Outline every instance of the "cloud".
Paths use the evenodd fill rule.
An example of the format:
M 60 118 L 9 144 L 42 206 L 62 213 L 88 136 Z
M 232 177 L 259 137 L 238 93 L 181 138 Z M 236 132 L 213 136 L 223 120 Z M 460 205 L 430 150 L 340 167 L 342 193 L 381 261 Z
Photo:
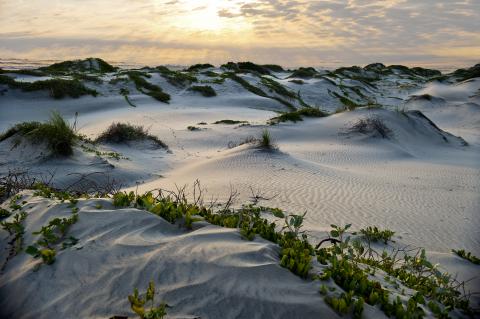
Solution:
M 448 61 L 453 64 L 477 60 L 480 44 L 480 1 L 474 0 L 250 0 L 209 1 L 205 0 L 119 0 L 103 1 L 85 0 L 81 1 L 67 0 L 53 3 L 47 0 L 38 0 L 34 2 L 9 2 L 0 0 L 0 56 L 12 55 L 36 58 L 45 54 L 61 59 L 79 52 L 83 54 L 110 56 L 123 60 L 144 63 L 162 62 L 187 64 L 193 62 L 207 61 L 219 64 L 229 60 L 251 60 L 289 65 L 319 65 L 327 62 L 340 61 L 344 64 L 362 64 L 378 61 L 386 63 Z

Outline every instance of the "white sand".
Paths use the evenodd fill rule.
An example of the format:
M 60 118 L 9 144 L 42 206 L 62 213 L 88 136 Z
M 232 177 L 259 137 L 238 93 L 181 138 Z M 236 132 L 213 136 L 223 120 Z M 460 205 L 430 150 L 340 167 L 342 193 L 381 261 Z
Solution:
M 298 213 L 307 211 L 306 227 L 312 239 L 323 238 L 331 223 L 341 224 L 352 223 L 354 229 L 374 225 L 395 230 L 397 243 L 427 248 L 429 256 L 441 262 L 446 269 L 464 279 L 479 275 L 479 268 L 449 253 L 451 249 L 464 249 L 480 256 L 480 130 L 479 79 L 451 85 L 413 83 L 392 76 L 375 90 L 356 81 L 344 80 L 343 85 L 362 85 L 361 90 L 392 109 L 359 109 L 326 117 L 268 127 L 279 149 L 275 152 L 265 152 L 246 145 L 228 149 L 229 142 L 237 143 L 249 136 L 259 136 L 267 120 L 275 115 L 274 110 L 286 110 L 283 105 L 271 99 L 256 96 L 229 79 L 222 85 L 212 85 L 220 96 L 210 99 L 171 86 L 156 73 L 149 81 L 159 84 L 173 96 L 171 104 L 160 103 L 145 95 L 133 94 L 129 97 L 138 107 L 129 107 L 125 100 L 103 88 L 103 97 L 53 100 L 44 93 L 25 93 L 10 91 L 0 98 L 0 129 L 5 129 L 16 122 L 47 119 L 51 109 L 56 109 L 70 119 L 79 111 L 79 132 L 94 138 L 113 121 L 125 121 L 146 126 L 169 146 L 172 153 L 135 146 L 101 145 L 100 149 L 117 151 L 131 160 L 100 159 L 76 147 L 74 157 L 68 160 L 50 159 L 40 156 L 38 146 L 23 145 L 11 151 L 11 139 L 0 143 L 0 172 L 19 166 L 41 172 L 57 170 L 55 183 L 65 185 L 73 180 L 67 173 L 103 172 L 130 187 L 142 191 L 192 183 L 197 177 L 210 195 L 225 200 L 232 184 L 240 193 L 238 205 L 250 199 L 250 186 L 275 199 L 259 203 Z M 249 242 L 242 240 L 237 232 L 201 224 L 194 232 L 186 232 L 168 224 L 157 217 L 130 209 L 110 212 L 110 204 L 103 201 L 104 210 L 95 210 L 93 200 L 81 203 L 80 220 L 72 229 L 72 234 L 81 240 L 83 250 L 63 250 L 54 266 L 43 266 L 37 273 L 31 272 L 35 260 L 23 254 L 11 260 L 0 282 L 0 308 L 17 316 L 51 318 L 60 314 L 100 318 L 129 312 L 126 297 L 134 286 L 145 287 L 149 279 L 154 278 L 163 298 L 172 306 L 172 315 L 198 315 L 204 318 L 291 318 L 336 317 L 318 293 L 319 285 L 299 279 L 278 265 L 278 247 L 259 239 Z M 305 80 L 306 84 L 298 85 L 286 79 L 278 81 L 300 92 L 306 102 L 333 111 L 341 105 L 327 90 L 339 90 L 325 79 Z M 372 115 L 379 116 L 394 133 L 392 140 L 357 134 L 342 134 L 346 128 L 360 118 Z M 27 219 L 27 242 L 32 240 L 30 233 L 46 222 L 48 216 L 68 212 L 64 204 L 46 208 L 49 201 L 33 198 L 28 201 L 36 204 Z M 423 118 L 394 111 L 403 108 L 410 110 L 419 109 L 441 129 L 451 133 L 439 131 Z M 210 124 L 221 119 L 248 120 L 252 126 Z M 433 95 L 432 102 L 409 97 L 423 94 Z M 381 311 L 366 309 L 368 316 L 382 317 Z M 472 289 L 480 287 L 479 279 L 469 284 Z M 187 131 L 189 125 L 200 127 L 200 131 Z M 249 82 L 256 83 L 255 76 L 245 76 Z M 456 135 L 469 142 L 466 147 Z M 26 294 L 15 293 L 28 288 Z

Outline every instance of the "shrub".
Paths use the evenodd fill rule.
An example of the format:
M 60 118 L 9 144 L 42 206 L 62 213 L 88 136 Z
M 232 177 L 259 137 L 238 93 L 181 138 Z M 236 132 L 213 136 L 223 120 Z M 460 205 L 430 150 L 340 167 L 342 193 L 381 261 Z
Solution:
M 0 142 L 5 140 L 15 135 L 16 134 L 25 135 L 38 128 L 41 124 L 40 122 L 24 122 L 16 124 L 5 132 L 0 135 Z
M 214 89 L 210 86 L 193 86 L 188 89 L 191 91 L 198 92 L 202 94 L 202 96 L 207 97 L 213 97 L 217 95 Z
M 197 131 L 202 130 L 200 128 L 193 126 L 189 126 L 186 128 L 190 131 Z
M 124 143 L 137 140 L 149 140 L 153 142 L 157 145 L 164 148 L 168 148 L 166 144 L 154 136 L 149 134 L 147 130 L 142 126 L 138 126 L 127 123 L 116 123 L 114 122 L 102 133 L 98 136 L 96 140 L 97 142 L 118 143 Z
M 382 119 L 376 116 L 371 116 L 364 118 L 360 119 L 356 122 L 349 128 L 347 129 L 347 133 L 356 133 L 369 134 L 371 133 L 375 134 L 379 134 L 383 138 L 390 138 L 393 134 L 392 130 L 388 128 L 385 124 Z

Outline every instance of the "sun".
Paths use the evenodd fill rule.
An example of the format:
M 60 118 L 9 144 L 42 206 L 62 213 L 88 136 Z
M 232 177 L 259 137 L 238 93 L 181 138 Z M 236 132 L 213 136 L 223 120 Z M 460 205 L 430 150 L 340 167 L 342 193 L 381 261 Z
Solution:
M 231 19 L 226 19 L 219 16 L 219 11 L 225 9 L 237 11 L 240 4 L 248 1 L 240 1 L 212 0 L 182 0 L 178 2 L 178 6 L 181 13 L 177 16 L 173 22 L 174 25 L 185 30 L 196 31 L 201 31 L 220 32 L 226 30 L 237 30 L 247 27 L 240 18 L 233 21 Z

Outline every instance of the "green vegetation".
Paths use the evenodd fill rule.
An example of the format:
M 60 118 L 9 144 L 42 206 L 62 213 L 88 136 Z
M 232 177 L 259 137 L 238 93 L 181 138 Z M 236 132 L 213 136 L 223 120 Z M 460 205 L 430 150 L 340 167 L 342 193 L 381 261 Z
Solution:
M 154 303 L 155 295 L 155 289 L 154 282 L 150 281 L 146 292 L 144 297 L 140 296 L 137 288 L 134 289 L 134 293 L 128 296 L 131 308 L 141 319 L 162 319 L 167 314 L 166 309 L 168 306 L 166 303 L 162 302 L 159 306 L 155 307 L 155 301 Z M 145 309 L 145 304 L 150 301 L 151 303 L 150 309 Z
M 473 263 L 473 264 L 480 265 L 480 258 L 479 258 L 475 256 L 470 252 L 466 252 L 466 251 L 462 249 L 463 250 L 453 250 L 451 251 L 460 257 Z
M 149 134 L 147 130 L 142 126 L 138 126 L 127 123 L 116 123 L 114 122 L 102 133 L 97 137 L 96 142 L 117 143 L 124 143 L 132 141 L 145 140 L 149 140 L 153 142 L 158 146 L 165 148 L 168 148 L 166 144 L 160 140 L 155 136 Z
M 83 60 L 65 61 L 53 64 L 49 66 L 39 68 L 38 70 L 51 74 L 65 74 L 74 71 L 107 73 L 116 71 L 117 69 L 103 60 L 98 58 L 88 58 Z
M 204 69 L 210 68 L 214 68 L 215 67 L 211 64 L 207 64 L 209 63 L 205 64 L 196 64 L 189 67 L 186 71 L 191 72 L 197 72 Z
M 261 79 L 261 83 L 267 87 L 272 91 L 278 94 L 289 98 L 294 99 L 298 96 L 293 92 L 287 89 L 282 85 L 276 81 L 270 78 L 266 77 L 262 77 Z
M 361 228 L 360 232 L 365 238 L 368 242 L 374 242 L 383 241 L 386 245 L 390 239 L 391 240 L 392 236 L 396 233 L 392 231 L 387 229 L 385 230 L 381 230 L 376 226 L 371 227 L 371 226 L 366 227 L 368 228 L 362 229 Z
M 10 242 L 11 247 L 10 248 L 10 256 L 14 256 L 18 254 L 18 253 L 22 251 L 23 243 L 24 228 L 23 223 L 27 216 L 26 212 L 22 211 L 14 215 L 13 220 L 9 222 L 5 221 L 0 222 L 0 226 L 6 231 L 7 231 L 12 238 Z
M 346 97 L 339 94 L 335 92 L 333 92 L 333 95 L 336 96 L 345 107 L 345 111 L 346 110 L 352 111 L 358 107 L 362 106 L 354 102 Z
M 260 65 L 250 62 L 238 62 L 237 65 L 239 70 L 242 71 L 251 71 L 256 72 L 260 74 L 266 75 L 270 74 L 269 70 L 266 68 Z
M 286 71 L 279 65 L 271 64 L 266 64 L 264 65 L 260 65 L 264 68 L 270 70 L 274 72 L 282 72 Z
M 10 215 L 11 217 L 11 213 L 8 210 L 1 208 L 0 209 L 0 220 L 2 220 L 9 217 Z
M 168 103 L 170 99 L 170 95 L 164 92 L 163 92 L 162 88 L 147 81 L 144 77 L 150 78 L 152 76 L 147 73 L 138 71 L 128 71 L 127 74 L 129 78 L 133 81 L 135 85 L 137 90 L 142 93 L 150 96 L 161 102 Z
M 451 75 L 457 78 L 457 82 L 465 81 L 474 78 L 480 77 L 480 64 L 476 64 L 476 65 L 470 68 L 463 69 L 459 69 L 453 72 Z
M 310 107 L 305 107 L 298 110 L 292 112 L 284 113 L 277 117 L 275 117 L 269 120 L 269 124 L 273 125 L 282 122 L 293 121 L 291 122 L 303 121 L 303 117 L 324 117 L 328 115 L 328 114 L 316 108 Z
M 194 75 L 189 72 L 173 71 L 164 66 L 159 66 L 154 69 L 157 71 L 164 77 L 166 78 L 169 83 L 175 86 L 185 86 L 195 82 L 198 82 L 198 80 Z
M 317 258 L 320 263 L 328 266 L 319 278 L 326 281 L 332 280 L 344 290 L 340 295 L 326 295 L 325 300 L 333 309 L 340 313 L 346 313 L 353 310 L 361 313 L 361 307 L 355 303 L 362 299 L 372 306 L 378 304 L 385 315 L 400 318 L 422 318 L 426 315 L 421 305 L 426 305 L 426 298 L 430 299 L 428 305 L 437 317 L 444 318 L 448 317 L 448 312 L 456 308 L 463 309 L 467 314 L 472 312 L 467 298 L 461 295 L 457 288 L 457 283 L 450 275 L 442 273 L 426 259 L 425 250 L 419 249 L 415 255 L 400 254 L 401 250 L 395 250 L 389 254 L 385 251 L 381 253 L 376 252 L 369 245 L 365 246 L 360 240 L 350 240 L 349 236 L 344 239 L 343 235 L 350 225 L 341 228 L 332 224 L 333 229 L 328 240 L 336 244 L 326 248 L 318 248 L 322 242 L 317 247 Z M 405 305 L 398 296 L 395 298 L 390 296 L 390 291 L 382 287 L 380 282 L 369 279 L 369 275 L 379 268 L 391 277 L 390 281 L 399 286 L 397 281 L 409 288 L 418 291 L 411 296 Z M 369 265 L 365 268 L 359 266 L 359 264 Z
M 9 74 L 7 73 L 13 74 L 17 74 L 34 76 L 38 76 L 38 77 L 47 75 L 47 74 L 41 71 L 33 69 L 28 69 L 12 70 L 8 70 L 0 69 L 0 74 Z
M 289 77 L 290 78 L 302 78 L 306 79 L 311 78 L 317 75 L 318 73 L 314 68 L 310 67 L 307 68 L 301 67 L 300 68 L 294 71 Z
M 105 156 L 116 160 L 124 159 L 128 160 L 128 158 L 117 152 L 102 152 L 92 147 L 88 146 L 84 144 L 81 144 L 80 146 L 85 152 L 94 153 L 96 156 L 101 157 Z
M 14 135 L 18 134 L 26 138 L 35 143 L 46 143 L 52 155 L 68 156 L 73 154 L 73 145 L 75 144 L 77 137 L 69 123 L 63 119 L 61 115 L 57 112 L 52 112 L 49 121 L 45 123 L 33 122 L 25 122 L 17 124 L 8 130 L 0 136 L 0 142 Z
M 202 94 L 202 96 L 207 97 L 213 97 L 217 95 L 214 89 L 210 86 L 193 86 L 188 89 L 191 91 L 198 92 Z
M 113 202 L 116 207 L 128 207 L 132 205 L 161 217 L 171 223 L 183 222 L 185 229 L 191 229 L 193 223 L 201 218 L 207 222 L 218 226 L 237 229 L 245 240 L 254 240 L 257 235 L 280 246 L 279 263 L 296 275 L 313 280 L 322 279 L 319 291 L 327 304 L 340 314 L 349 314 L 355 318 L 361 318 L 366 303 L 384 312 L 386 316 L 398 318 L 422 318 L 426 316 L 425 309 L 430 309 L 437 318 L 448 318 L 451 311 L 459 311 L 467 316 L 475 316 L 474 311 L 469 304 L 469 295 L 462 294 L 460 290 L 463 284 L 450 275 L 442 272 L 428 260 L 424 248 L 415 251 L 391 247 L 380 252 L 371 247 L 370 241 L 363 236 L 352 238 L 347 232 L 352 225 L 339 226 L 333 225 L 328 237 L 320 241 L 315 247 L 311 245 L 302 228 L 305 215 L 285 214 L 282 210 L 248 204 L 232 210 L 230 200 L 222 207 L 215 211 L 204 206 L 200 195 L 193 204 L 188 202 L 185 188 L 177 188 L 177 192 L 166 192 L 159 190 L 157 196 L 150 192 L 140 195 L 133 193 L 120 192 L 113 195 Z M 162 304 L 156 308 L 153 299 L 155 289 L 151 283 L 145 296 L 140 296 L 136 289 L 129 299 L 133 311 L 143 318 L 160 318 L 165 315 L 166 305 Z M 44 186 L 36 188 L 35 195 L 65 200 L 69 198 L 73 206 L 72 196 L 65 192 L 56 192 Z M 271 214 L 277 218 L 284 219 L 283 227 L 262 218 L 260 214 Z M 311 260 L 314 256 L 322 266 L 319 274 L 313 274 Z M 55 222 L 56 225 L 64 225 L 66 230 L 72 222 Z M 390 287 L 384 286 L 377 278 L 383 276 Z M 55 254 L 49 251 L 45 258 L 48 263 Z M 377 234 L 383 232 L 369 229 L 368 234 Z M 198 182 L 194 185 L 195 193 L 201 189 Z M 152 301 L 150 310 L 145 309 L 145 303 Z M 10 206 L 18 209 L 15 197 Z M 327 247 L 320 247 L 325 241 L 333 244 Z M 63 233 L 59 227 L 56 238 Z M 389 236 L 378 235 L 382 240 Z M 335 289 L 334 284 L 342 289 Z
M 276 147 L 274 146 L 270 132 L 266 129 L 263 129 L 261 137 L 259 141 L 259 146 L 266 149 L 272 149 Z
M 290 80 L 288 81 L 296 84 L 301 85 L 305 84 L 306 83 L 302 80 L 298 79 L 292 79 L 294 80 Z
M 238 124 L 244 124 L 249 122 L 247 121 L 233 120 L 227 119 L 223 119 L 225 120 L 219 120 L 215 122 L 211 123 L 214 124 L 225 124 L 229 125 Z
M 133 104 L 130 100 L 128 96 L 130 93 L 128 89 L 126 88 L 121 88 L 119 92 L 120 94 L 120 95 L 124 96 L 125 99 L 128 104 L 133 107 L 135 107 L 137 106 Z
M 97 96 L 98 92 L 92 89 L 86 87 L 78 80 L 52 79 L 40 81 L 30 82 L 19 82 L 14 80 L 14 79 L 4 75 L 0 75 L 0 84 L 4 84 L 8 85 L 11 89 L 20 89 L 23 91 L 27 92 L 43 90 L 48 90 L 51 97 L 56 99 L 60 99 L 68 96 L 73 98 L 77 98 L 84 95 L 88 95 Z
M 65 236 L 69 228 L 78 221 L 78 214 L 74 213 L 70 218 L 55 218 L 49 221 L 47 225 L 42 227 L 41 229 L 33 233 L 33 235 L 41 235 L 41 238 L 33 245 L 27 247 L 26 252 L 36 258 L 41 257 L 43 262 L 48 265 L 54 263 L 56 254 L 55 246 L 61 243 L 63 248 L 69 247 L 75 244 L 78 240 L 73 237 L 69 237 L 65 242 Z

